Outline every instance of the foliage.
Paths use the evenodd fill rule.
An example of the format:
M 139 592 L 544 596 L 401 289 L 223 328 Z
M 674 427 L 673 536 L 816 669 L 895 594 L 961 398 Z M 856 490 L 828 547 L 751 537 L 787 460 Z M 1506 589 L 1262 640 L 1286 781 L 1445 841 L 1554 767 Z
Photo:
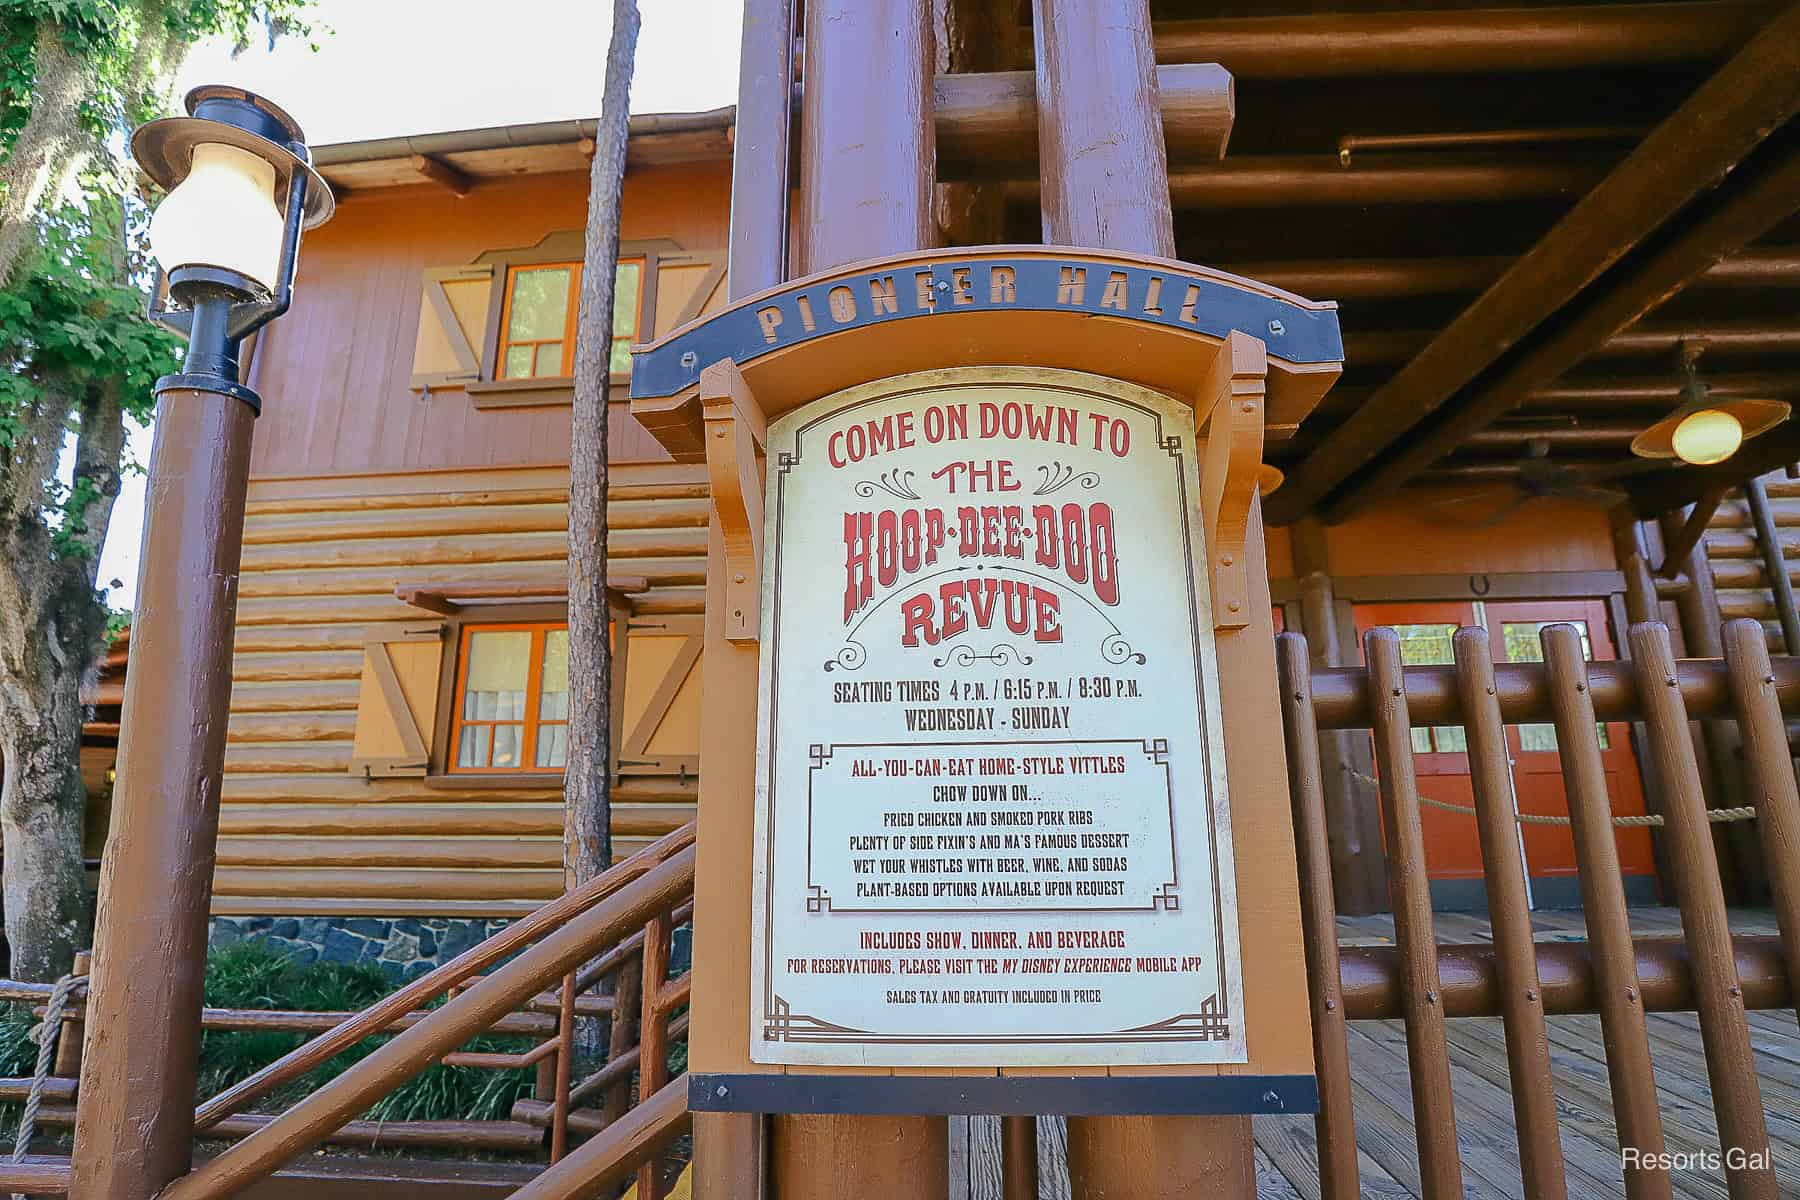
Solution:
M 66 45 L 87 64 L 93 84 L 82 106 L 83 125 L 93 137 L 103 142 L 122 129 L 163 114 L 168 101 L 161 90 L 180 49 L 211 36 L 229 37 L 240 52 L 262 37 L 272 45 L 279 36 L 312 38 L 319 32 L 307 17 L 313 0 L 0 0 L 0 158 L 24 125 L 31 108 L 35 33 L 47 21 L 60 28 Z
M 315 1011 L 350 1011 L 365 1008 L 392 990 L 392 981 L 374 964 L 347 965 L 319 962 L 303 967 L 259 942 L 247 941 L 217 950 L 209 957 L 206 975 L 206 1004 L 215 1007 Z M 421 1073 L 369 1110 L 369 1120 L 507 1119 L 515 1100 L 532 1094 L 533 1072 L 528 1069 L 502 1071 L 437 1065 Z M 202 1042 L 199 1098 L 214 1095 L 299 1046 L 303 1035 L 265 1032 L 207 1032 Z M 311 1091 L 375 1049 L 385 1039 L 371 1039 L 275 1093 L 260 1107 L 276 1109 Z M 486 1036 L 472 1040 L 468 1050 L 517 1053 L 532 1043 L 516 1037 Z
M 66 968 L 84 922 L 79 853 L 83 796 L 77 781 L 80 681 L 101 650 L 110 615 L 96 583 L 96 565 L 120 488 L 127 424 L 149 421 L 153 381 L 178 367 L 177 339 L 151 325 L 141 310 L 149 274 L 144 242 L 147 208 L 124 152 L 131 127 L 173 109 L 169 86 L 190 44 L 220 34 L 243 46 L 254 36 L 311 35 L 308 0 L 0 0 L 0 646 L 0 726 L 8 755 L 28 764 L 8 770 L 0 803 L 7 812 L 5 921 L 15 972 L 26 978 L 53 978 Z M 17 834 L 26 827 L 41 832 L 34 841 Z

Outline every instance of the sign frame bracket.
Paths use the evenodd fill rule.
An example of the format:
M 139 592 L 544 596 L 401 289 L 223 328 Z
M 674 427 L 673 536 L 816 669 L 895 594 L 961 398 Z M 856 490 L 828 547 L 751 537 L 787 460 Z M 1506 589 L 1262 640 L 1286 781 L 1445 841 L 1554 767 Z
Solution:
M 704 431 L 705 456 L 713 510 L 717 514 L 726 556 L 724 621 L 726 639 L 735 643 L 756 643 L 760 641 L 767 427 L 766 416 L 735 361 L 725 357 L 705 367 L 700 377 L 699 398 Z
M 1268 363 L 1264 342 L 1235 330 L 1221 344 L 1196 396 L 1197 423 L 1207 441 L 1201 483 L 1215 634 L 1239 630 L 1250 624 L 1249 569 L 1246 551 L 1251 513 L 1263 457 Z

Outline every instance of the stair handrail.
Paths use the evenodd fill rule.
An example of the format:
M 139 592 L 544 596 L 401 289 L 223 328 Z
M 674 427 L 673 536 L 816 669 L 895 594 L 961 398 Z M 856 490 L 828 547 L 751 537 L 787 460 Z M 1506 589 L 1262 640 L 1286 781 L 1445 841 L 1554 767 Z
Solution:
M 670 912 L 692 893 L 696 848 L 690 843 L 602 896 L 505 965 L 493 971 L 303 1099 L 260 1130 L 164 1189 L 158 1200 L 219 1200 L 266 1178 L 315 1146 L 328 1135 L 531 997 L 659 915 Z
M 513 1194 L 512 1200 L 586 1200 L 606 1194 L 692 1127 L 692 1115 L 688 1105 L 688 1075 L 683 1073 Z
M 454 988 L 640 877 L 695 842 L 695 824 L 690 822 L 616 864 L 586 884 L 542 906 L 448 962 L 437 967 L 201 1104 L 195 1112 L 196 1134 L 241 1111 L 251 1103 L 370 1037 L 384 1032 L 396 1021 Z

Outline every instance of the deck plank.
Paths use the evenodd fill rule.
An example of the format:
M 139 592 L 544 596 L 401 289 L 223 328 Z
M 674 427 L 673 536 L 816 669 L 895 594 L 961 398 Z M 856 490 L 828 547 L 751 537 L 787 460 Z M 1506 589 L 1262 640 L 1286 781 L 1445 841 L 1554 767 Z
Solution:
M 1390 1200 L 1421 1195 L 1403 1024 L 1391 1022 L 1354 1022 L 1350 1028 L 1352 1086 L 1364 1195 Z M 1622 1172 L 1600 1025 L 1597 1016 L 1560 1016 L 1546 1021 L 1570 1197 L 1612 1200 L 1622 1192 Z M 1503 1024 L 1498 1018 L 1457 1018 L 1448 1025 L 1453 1087 L 1467 1196 L 1518 1196 L 1520 1187 Z M 1675 1153 L 1716 1152 L 1718 1137 L 1696 1017 L 1692 1014 L 1653 1014 L 1648 1025 L 1668 1148 Z M 1781 1194 L 1800 1197 L 1800 1025 L 1792 1008 L 1751 1013 L 1750 1026 Z M 1268 1168 L 1280 1176 L 1298 1200 L 1316 1200 L 1318 1193 L 1316 1132 L 1308 1117 L 1258 1117 L 1254 1124 L 1260 1177 L 1272 1185 Z M 1723 1173 L 1696 1167 L 1670 1173 L 1675 1193 L 1682 1200 L 1728 1200 Z M 1578 909 L 1533 912 L 1534 936 L 1543 941 L 1576 941 L 1586 938 L 1585 920 Z M 1442 943 L 1490 941 L 1492 927 L 1479 915 L 1442 913 L 1434 916 L 1437 940 Z M 1393 944 L 1391 916 L 1339 917 L 1341 945 Z M 1631 927 L 1638 937 L 1680 938 L 1680 913 L 1671 907 L 1630 909 Z M 1778 931 L 1768 910 L 1732 910 L 1730 927 L 1738 934 L 1769 935 Z M 1287 1198 L 1287 1189 L 1265 1193 Z

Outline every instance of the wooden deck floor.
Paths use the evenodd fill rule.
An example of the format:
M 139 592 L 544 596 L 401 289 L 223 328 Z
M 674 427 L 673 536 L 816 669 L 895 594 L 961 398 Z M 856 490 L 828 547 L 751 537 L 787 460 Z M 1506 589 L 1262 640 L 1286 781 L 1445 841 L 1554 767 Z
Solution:
M 1450 1021 L 1449 1044 L 1465 1192 L 1469 1200 L 1513 1200 L 1522 1195 L 1502 1027 L 1498 1018 L 1466 1018 Z M 1404 1028 L 1396 1022 L 1354 1022 L 1349 1031 L 1363 1195 L 1399 1200 L 1420 1195 Z M 1570 1196 L 1583 1199 L 1621 1196 L 1622 1178 L 1598 1017 L 1551 1017 L 1548 1023 Z M 1719 1146 L 1696 1018 L 1691 1014 L 1656 1014 L 1650 1020 L 1653 1058 L 1668 1149 L 1675 1153 L 1717 1152 Z M 1800 1029 L 1793 1009 L 1751 1013 L 1750 1025 L 1781 1195 L 1800 1197 Z M 1265 1200 L 1319 1197 L 1315 1132 L 1311 1117 L 1257 1117 L 1254 1123 L 1260 1196 Z M 995 1128 L 987 1136 L 976 1117 L 964 1150 L 953 1164 L 952 1196 L 980 1200 L 1000 1196 Z M 1070 1200 L 1059 1121 L 1040 1119 L 1040 1200 Z M 1696 1167 L 1672 1174 L 1676 1197 L 1725 1200 L 1724 1172 Z M 1440 942 L 1489 941 L 1487 921 L 1463 914 L 1437 914 L 1436 927 Z M 1579 940 L 1586 936 L 1580 912 L 1534 913 L 1538 940 Z M 1390 917 L 1341 919 L 1339 939 L 1348 944 L 1391 941 Z M 1679 936 L 1679 916 L 1673 909 L 1633 909 L 1633 929 L 1641 936 Z M 1765 912 L 1735 912 L 1731 925 L 1740 933 L 1775 933 L 1773 919 Z

